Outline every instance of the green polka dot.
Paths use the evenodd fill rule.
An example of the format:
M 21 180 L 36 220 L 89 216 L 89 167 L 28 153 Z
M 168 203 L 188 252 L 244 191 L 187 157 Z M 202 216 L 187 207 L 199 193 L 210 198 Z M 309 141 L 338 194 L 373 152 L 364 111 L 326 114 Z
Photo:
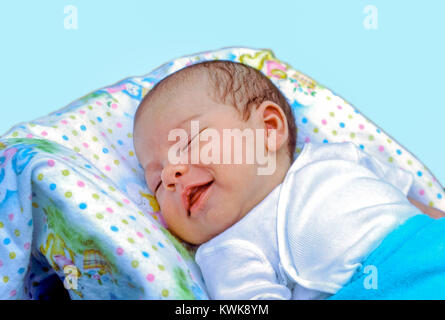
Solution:
M 76 160 L 78 158 L 75 156 L 70 156 L 71 159 Z
M 128 138 L 132 138 L 133 136 L 133 134 L 132 133 L 128 133 L 127 136 Z
M 119 160 L 115 159 L 117 160 L 114 160 L 114 164 L 118 166 L 120 164 Z
M 98 213 L 97 212 L 96 217 L 99 219 L 103 219 L 104 216 L 102 215 L 104 214 Z
M 90 110 L 92 110 L 94 108 L 90 105 L 89 105 L 86 107 Z
M 144 216 L 144 214 L 140 211 L 137 212 L 137 213 L 142 216 Z
M 128 221 L 124 219 L 121 221 L 121 222 L 128 225 Z
M 319 131 L 319 129 L 318 128 L 314 128 L 313 131 L 314 133 L 318 133 Z
M 169 293 L 170 292 L 166 289 L 163 289 L 161 293 L 163 297 L 168 297 Z
M 78 147 L 74 147 L 73 150 L 76 152 L 80 152 L 80 149 Z
M 132 243 L 133 245 L 135 242 L 133 238 L 128 238 L 128 240 L 127 238 L 128 242 Z
M 14 235 L 18 237 L 20 236 L 20 232 L 17 228 L 15 231 L 14 229 Z
M 353 119 L 353 116 L 352 115 L 348 115 L 349 120 L 350 119 Z
M 75 130 L 72 130 L 72 134 L 75 136 L 79 135 L 77 134 L 79 133 Z
M 110 112 L 106 112 L 106 115 L 110 117 L 111 117 L 112 114 Z
M 412 161 L 410 160 L 408 160 L 407 163 L 408 165 L 412 165 Z
M 111 146 L 112 149 L 116 149 L 115 145 L 113 143 Z
M 356 133 L 350 133 L 351 140 L 352 139 L 354 139 L 356 135 L 354 134 Z
M 99 200 L 100 199 L 99 195 L 94 193 L 93 195 L 92 193 L 92 197 L 96 200 Z
M 132 168 L 132 172 L 136 173 L 138 171 L 134 168 Z
M 428 182 L 428 186 L 431 187 L 433 186 L 432 182 Z
M 112 191 L 116 191 L 116 190 L 113 186 L 109 186 L 109 190 Z
M 331 117 L 335 117 L 335 113 L 334 112 L 330 112 L 329 114 Z
M 0 222 L 0 229 L 4 227 L 4 223 L 2 222 Z
M 99 160 L 99 156 L 96 154 L 94 154 L 93 157 L 97 160 Z
M 389 157 L 388 160 L 391 164 L 392 163 L 394 159 L 392 158 L 394 157 Z
M 337 135 L 337 131 L 335 130 L 333 130 L 332 133 L 334 136 Z
M 68 176 L 70 174 L 69 170 L 63 170 L 62 173 L 63 176 Z
M 152 245 L 153 250 L 157 251 L 159 249 L 154 245 Z
M 392 140 L 388 139 L 387 140 L 387 141 L 390 145 L 392 142 Z
M 91 120 L 90 119 L 90 123 L 93 125 L 97 124 L 94 122 L 96 121 Z
M 17 137 L 18 136 L 18 132 L 16 131 L 15 130 L 12 134 L 12 137 Z
M 65 197 L 68 198 L 70 198 L 72 196 L 72 192 L 68 191 L 65 193 Z
M 163 265 L 159 264 L 158 266 L 159 270 L 164 271 L 165 269 L 165 267 Z
M 144 228 L 144 230 L 147 234 L 151 234 L 151 232 L 146 228 Z
M 120 207 L 123 207 L 123 204 L 122 203 L 118 201 L 118 202 L 115 203 Z
M 113 133 L 112 129 L 108 128 L 107 130 L 111 135 Z
M 98 138 L 95 136 L 93 136 L 92 139 L 95 143 L 96 142 L 98 141 Z
M 371 141 L 374 140 L 374 137 L 375 136 L 371 135 L 367 138 Z
M 38 180 L 41 181 L 42 181 L 44 176 L 42 176 L 44 175 L 40 173 L 37 177 Z
M 34 127 L 37 126 L 33 123 L 30 123 L 29 125 L 30 127 Z
M 74 120 L 75 119 L 77 118 L 73 115 L 71 115 L 70 118 Z
M 139 266 L 139 262 L 137 260 L 133 260 L 131 263 L 131 264 L 133 268 L 137 268 Z

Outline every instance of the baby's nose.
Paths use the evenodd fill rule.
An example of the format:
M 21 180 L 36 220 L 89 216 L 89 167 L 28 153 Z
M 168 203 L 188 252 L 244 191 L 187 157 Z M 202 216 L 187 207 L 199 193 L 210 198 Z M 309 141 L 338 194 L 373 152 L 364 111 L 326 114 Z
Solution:
M 161 174 L 161 178 L 163 182 L 165 188 L 168 189 L 175 188 L 176 185 L 181 178 L 188 170 L 188 166 L 183 164 L 171 165 L 173 164 L 168 164 L 163 170 Z

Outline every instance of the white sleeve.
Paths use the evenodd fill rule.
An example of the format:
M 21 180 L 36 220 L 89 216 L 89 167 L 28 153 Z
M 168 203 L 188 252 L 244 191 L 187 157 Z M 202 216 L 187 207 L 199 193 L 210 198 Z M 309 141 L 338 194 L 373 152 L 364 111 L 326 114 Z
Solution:
M 376 158 L 370 155 L 364 151 L 359 148 L 355 147 L 357 151 L 358 157 L 358 163 L 364 166 L 370 170 L 380 178 L 385 181 L 391 184 L 407 195 L 411 186 L 413 182 L 413 175 L 409 172 L 395 165 L 387 164 Z
M 198 251 L 196 255 L 196 261 L 200 268 L 207 288 L 208 293 L 211 299 L 224 300 L 269 299 L 290 299 L 292 295 L 290 290 L 284 285 L 279 283 L 276 273 L 270 263 L 262 252 L 255 245 L 243 240 L 231 240 Z

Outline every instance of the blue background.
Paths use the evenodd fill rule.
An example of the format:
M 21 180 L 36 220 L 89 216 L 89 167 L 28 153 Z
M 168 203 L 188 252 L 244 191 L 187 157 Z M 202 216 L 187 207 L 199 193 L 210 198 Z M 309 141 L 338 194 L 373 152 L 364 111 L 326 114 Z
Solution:
M 17 123 L 43 116 L 98 88 L 114 83 L 126 77 L 145 74 L 167 61 L 184 55 L 229 46 L 244 46 L 273 49 L 277 57 L 318 81 L 348 101 L 420 159 L 432 172 L 440 182 L 445 183 L 445 147 L 444 140 L 445 112 L 443 82 L 445 71 L 444 57 L 445 1 L 434 0 L 412 1 L 355 0 L 343 1 L 264 1 L 258 0 L 230 1 L 151 1 L 59 0 L 29 1 L 3 1 L 0 5 L 0 135 Z M 363 25 L 365 5 L 374 5 L 378 10 L 378 30 L 366 30 Z M 78 8 L 78 30 L 64 29 L 64 8 L 69 4 Z

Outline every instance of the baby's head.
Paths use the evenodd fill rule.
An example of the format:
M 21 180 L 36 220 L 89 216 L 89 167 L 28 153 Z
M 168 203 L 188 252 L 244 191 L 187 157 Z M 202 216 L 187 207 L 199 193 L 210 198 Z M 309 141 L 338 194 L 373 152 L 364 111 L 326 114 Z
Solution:
M 243 64 L 220 60 L 195 64 L 180 70 L 162 80 L 144 97 L 135 115 L 134 128 L 134 144 L 137 157 L 144 170 L 147 185 L 156 197 L 169 230 L 175 235 L 192 244 L 204 243 L 236 223 L 269 194 L 284 178 L 293 160 L 296 143 L 296 125 L 291 109 L 286 99 L 275 85 L 259 71 Z M 260 167 L 264 167 L 264 162 L 248 161 L 249 150 L 260 150 L 274 159 L 276 166 L 270 174 L 258 174 Z M 227 138 L 227 132 L 253 133 L 255 144 L 245 136 L 246 143 L 239 145 Z M 181 162 L 171 160 L 181 151 Z M 236 152 L 242 152 L 240 163 L 235 160 Z M 208 155 L 212 159 L 217 161 L 204 161 L 201 155 Z M 199 155 L 197 161 L 192 154 Z M 182 137 L 178 132 L 187 133 Z

